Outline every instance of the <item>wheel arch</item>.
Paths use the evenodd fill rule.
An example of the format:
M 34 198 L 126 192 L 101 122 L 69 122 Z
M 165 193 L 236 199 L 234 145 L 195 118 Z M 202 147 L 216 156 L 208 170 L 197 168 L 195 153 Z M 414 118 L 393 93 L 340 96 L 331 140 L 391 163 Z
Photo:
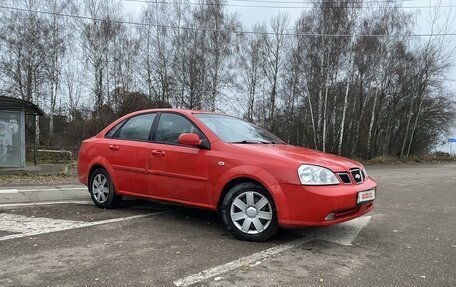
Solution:
M 93 160 L 92 161 L 89 166 L 89 170 L 87 179 L 88 187 L 90 184 L 90 180 L 94 171 L 99 168 L 103 169 L 107 172 L 109 176 L 115 192 L 117 193 L 116 183 L 114 175 L 114 171 L 112 167 L 106 159 L 101 157 L 98 157 Z
M 101 164 L 97 163 L 93 165 L 92 165 L 88 173 L 88 182 L 90 185 L 90 180 L 92 177 L 92 175 L 96 169 L 100 168 L 105 170 L 107 171 L 105 167 Z
M 281 204 L 283 195 L 279 184 L 273 176 L 264 170 L 257 167 L 249 166 L 242 167 L 238 167 L 226 172 L 219 181 L 216 190 L 216 194 L 214 194 L 215 204 L 213 205 L 218 213 L 220 213 L 220 209 L 224 198 L 231 188 L 239 184 L 247 182 L 252 182 L 263 186 L 272 198 L 274 202 L 278 215 L 281 214 L 280 209 Z
M 250 182 L 256 184 L 258 184 L 262 186 L 267 190 L 269 194 L 271 194 L 267 188 L 260 182 L 252 178 L 248 177 L 238 177 L 232 179 L 228 182 L 223 187 L 218 198 L 217 204 L 216 207 L 217 213 L 221 214 L 220 213 L 221 207 L 223 200 L 229 191 L 235 186 L 239 184 Z

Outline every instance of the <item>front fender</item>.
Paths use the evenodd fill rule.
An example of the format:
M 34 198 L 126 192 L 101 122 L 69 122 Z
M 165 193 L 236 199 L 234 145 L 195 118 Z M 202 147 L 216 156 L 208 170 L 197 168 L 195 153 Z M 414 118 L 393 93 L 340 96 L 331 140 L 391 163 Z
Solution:
M 221 193 L 224 187 L 231 181 L 238 178 L 249 178 L 254 180 L 262 184 L 268 191 L 272 197 L 274 201 L 279 217 L 281 217 L 282 213 L 287 210 L 282 210 L 281 206 L 284 201 L 284 195 L 280 186 L 276 179 L 268 172 L 260 167 L 248 165 L 243 165 L 234 167 L 224 172 L 218 180 L 215 185 L 214 190 L 212 194 L 212 205 L 215 210 L 220 199 Z

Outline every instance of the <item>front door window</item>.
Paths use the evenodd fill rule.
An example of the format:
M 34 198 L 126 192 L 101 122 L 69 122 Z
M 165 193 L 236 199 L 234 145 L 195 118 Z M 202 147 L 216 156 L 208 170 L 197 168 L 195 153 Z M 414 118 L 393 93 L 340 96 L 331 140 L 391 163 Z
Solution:
M 194 133 L 198 135 L 202 140 L 203 137 L 197 128 L 189 121 L 185 118 L 179 115 L 175 114 L 165 114 L 167 113 L 161 115 L 156 134 L 155 138 L 155 142 L 161 143 L 172 144 L 178 144 L 178 139 L 181 134 L 186 133 Z

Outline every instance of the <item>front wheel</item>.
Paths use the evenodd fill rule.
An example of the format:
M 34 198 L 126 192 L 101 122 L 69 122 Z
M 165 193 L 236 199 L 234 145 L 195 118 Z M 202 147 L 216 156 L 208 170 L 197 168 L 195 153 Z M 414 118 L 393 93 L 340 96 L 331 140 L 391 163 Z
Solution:
M 111 180 L 109 174 L 102 168 L 97 168 L 92 174 L 89 185 L 89 189 L 92 199 L 96 206 L 109 209 L 117 207 L 121 203 L 122 197 L 116 194 Z
M 267 191 L 263 186 L 254 183 L 248 182 L 236 185 L 230 190 L 223 200 L 221 209 L 222 219 L 227 229 L 238 239 L 250 241 L 264 241 L 268 239 L 276 233 L 278 228 L 277 213 L 273 200 Z

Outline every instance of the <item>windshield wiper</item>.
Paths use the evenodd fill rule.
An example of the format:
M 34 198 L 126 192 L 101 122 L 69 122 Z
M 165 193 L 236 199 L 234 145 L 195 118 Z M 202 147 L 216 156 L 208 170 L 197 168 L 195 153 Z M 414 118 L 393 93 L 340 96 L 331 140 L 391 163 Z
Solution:
M 240 144 L 275 144 L 275 142 L 271 142 L 256 140 L 241 140 L 243 141 L 231 142 L 229 143 Z

